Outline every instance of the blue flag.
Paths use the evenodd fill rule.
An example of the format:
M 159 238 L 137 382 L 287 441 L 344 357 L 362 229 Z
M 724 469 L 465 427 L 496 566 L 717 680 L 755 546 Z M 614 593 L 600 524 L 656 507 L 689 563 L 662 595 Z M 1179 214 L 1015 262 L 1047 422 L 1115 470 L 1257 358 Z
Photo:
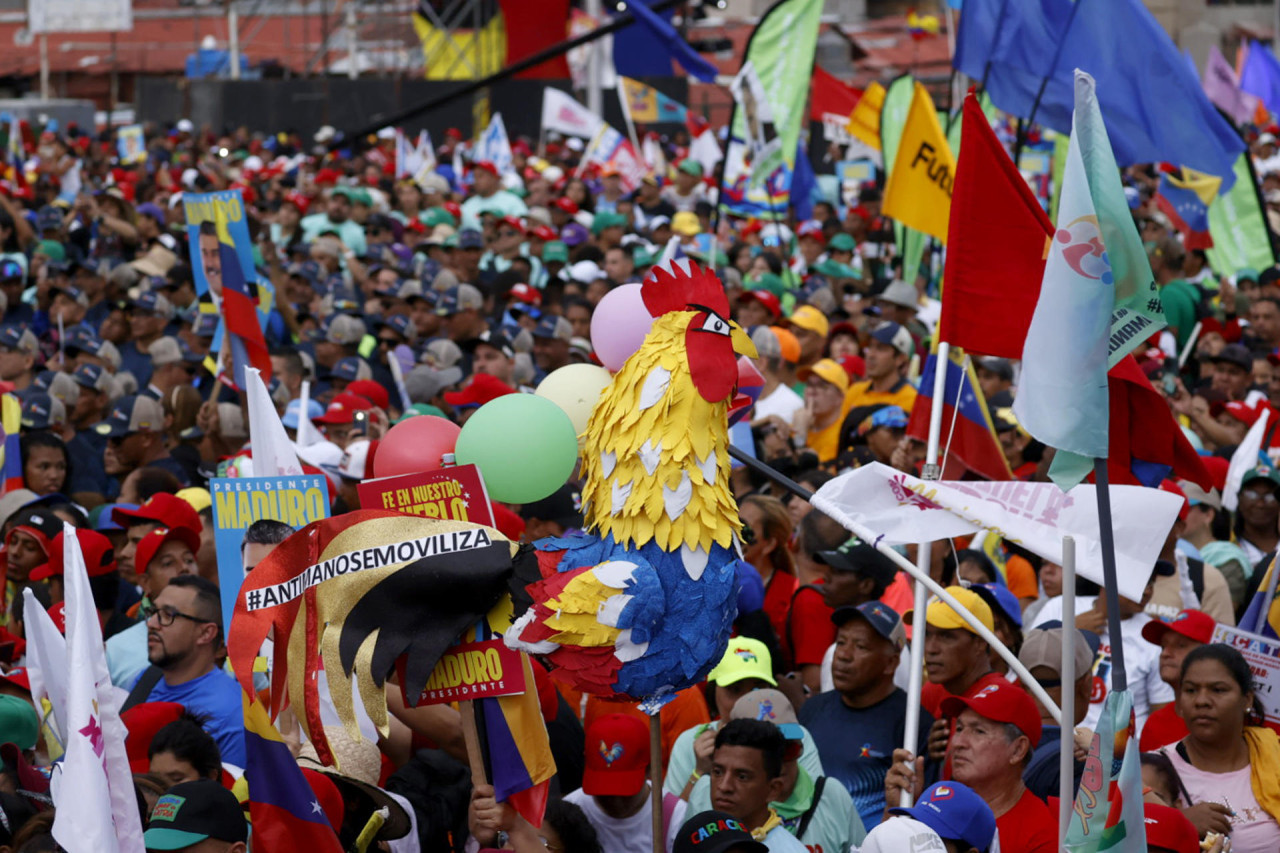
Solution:
M 968 0 L 961 17 L 954 63 L 957 69 L 984 83 L 994 104 L 1006 112 L 1028 119 L 1043 81 L 1048 78 L 1034 120 L 1061 133 L 1070 133 L 1073 102 L 1072 70 L 1084 70 L 1097 80 L 1101 110 L 1119 166 L 1162 161 L 1176 163 L 1224 178 L 1224 193 L 1234 181 L 1233 164 L 1245 143 L 1208 100 L 1199 81 L 1165 31 L 1138 0 L 1039 0 L 1033 3 L 1004 0 Z
M 1257 96 L 1271 113 L 1280 112 L 1280 61 L 1271 50 L 1255 41 L 1251 41 L 1248 46 L 1247 54 L 1240 78 L 1240 89 L 1245 92 Z
M 709 83 L 714 82 L 717 72 L 716 67 L 704 59 L 681 37 L 669 20 L 652 11 L 646 4 L 645 0 L 634 0 L 626 6 L 634 14 L 635 20 L 649 30 L 669 57 L 676 60 L 687 73 L 703 82 Z

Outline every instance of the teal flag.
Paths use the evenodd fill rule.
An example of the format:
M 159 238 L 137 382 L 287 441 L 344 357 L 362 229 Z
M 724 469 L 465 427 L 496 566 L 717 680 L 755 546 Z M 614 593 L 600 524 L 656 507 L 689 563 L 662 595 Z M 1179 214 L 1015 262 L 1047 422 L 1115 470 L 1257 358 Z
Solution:
M 885 175 L 891 174 L 913 96 L 915 79 L 909 74 L 904 74 L 892 81 L 886 89 L 880 120 L 881 146 Z M 895 242 L 902 260 L 901 279 L 913 284 L 929 237 L 894 221 Z
M 1273 265 L 1275 261 L 1267 219 L 1257 191 L 1247 152 L 1239 157 L 1234 167 L 1236 182 L 1229 192 L 1214 199 L 1209 208 L 1209 231 L 1215 245 L 1206 252 L 1211 268 L 1220 275 L 1233 275 L 1242 269 L 1262 270 Z
M 1143 853 L 1147 852 L 1140 759 L 1133 719 L 1131 694 L 1126 690 L 1111 692 L 1106 698 L 1085 766 L 1064 845 L 1072 853 Z
M 752 66 L 761 90 L 749 89 L 747 98 L 736 98 L 722 179 L 721 203 L 733 213 L 746 216 L 786 215 L 789 204 L 791 177 L 802 126 L 807 119 L 807 106 L 823 0 L 779 0 L 766 12 L 749 39 L 742 64 Z M 762 141 L 770 146 L 762 165 L 769 171 L 764 176 L 752 174 L 757 170 L 752 153 Z

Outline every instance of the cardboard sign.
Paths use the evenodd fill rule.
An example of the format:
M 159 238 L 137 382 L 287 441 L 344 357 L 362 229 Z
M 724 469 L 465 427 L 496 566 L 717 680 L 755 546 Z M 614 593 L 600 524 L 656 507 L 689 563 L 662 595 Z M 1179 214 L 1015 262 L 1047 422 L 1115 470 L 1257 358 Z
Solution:
M 458 701 L 522 694 L 527 689 L 520 653 L 507 647 L 501 639 L 460 644 L 453 647 L 442 656 L 420 697 L 418 704 L 440 704 Z
M 256 521 L 266 519 L 280 521 L 297 530 L 308 524 L 328 517 L 330 505 L 326 478 L 322 475 L 288 475 L 290 476 L 214 478 L 210 480 L 210 491 L 213 502 L 214 532 L 224 624 L 229 626 L 239 592 L 246 575 L 241 549 L 246 530 Z
M 1250 667 L 1254 678 L 1256 695 L 1264 709 L 1267 723 L 1273 727 L 1280 724 L 1280 640 L 1265 637 L 1218 623 L 1210 641 L 1230 645 L 1241 653 Z
M 483 481 L 475 465 L 461 465 L 425 472 L 363 481 L 357 488 L 362 508 L 394 511 L 428 518 L 467 521 L 492 527 L 496 523 Z

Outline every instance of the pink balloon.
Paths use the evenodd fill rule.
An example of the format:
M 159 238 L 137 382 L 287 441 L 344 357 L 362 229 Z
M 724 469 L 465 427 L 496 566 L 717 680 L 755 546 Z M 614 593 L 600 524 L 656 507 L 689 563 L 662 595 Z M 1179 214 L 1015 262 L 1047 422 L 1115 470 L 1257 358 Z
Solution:
M 591 339 L 594 350 L 601 363 L 610 371 L 617 372 L 626 360 L 641 346 L 651 327 L 654 319 L 645 306 L 641 294 L 641 284 L 633 283 L 619 286 L 605 295 L 598 304 L 593 314 L 591 324 Z
M 437 416 L 421 415 L 403 421 L 391 428 L 379 443 L 373 464 L 374 476 L 378 478 L 429 471 L 442 467 L 442 455 L 453 454 L 460 429 L 455 423 Z

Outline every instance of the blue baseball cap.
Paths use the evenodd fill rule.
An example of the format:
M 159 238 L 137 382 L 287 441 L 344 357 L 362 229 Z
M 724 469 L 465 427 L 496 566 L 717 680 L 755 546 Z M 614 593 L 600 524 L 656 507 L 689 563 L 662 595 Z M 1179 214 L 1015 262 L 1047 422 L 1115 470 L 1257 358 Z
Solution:
M 214 338 L 219 322 L 219 315 L 202 311 L 197 313 L 192 323 L 192 331 L 197 337 L 204 338 Z
M 465 229 L 458 233 L 458 248 L 463 249 L 484 249 L 484 241 L 483 236 L 480 232 L 473 229 Z
M 66 422 L 66 412 L 64 404 L 46 393 L 29 393 L 22 401 L 20 426 L 25 429 L 46 429 L 63 426 Z
M 131 511 L 138 509 L 139 505 L 126 503 L 104 504 L 95 510 L 97 514 L 93 529 L 102 533 L 126 530 L 125 528 L 114 520 L 113 513 L 116 509 Z
M 371 374 L 365 362 L 359 357 L 351 356 L 338 360 L 331 373 L 331 378 L 350 382 L 365 378 L 370 378 Z
M 908 808 L 898 807 L 889 809 L 890 814 L 908 816 L 923 823 L 944 839 L 958 840 L 984 853 L 990 848 L 996 833 L 996 822 L 992 809 L 977 793 L 962 783 L 948 781 L 936 783 L 925 789 L 915 806 Z
M 867 622 L 875 632 L 890 642 L 900 651 L 904 646 L 906 641 L 905 629 L 900 615 L 891 608 L 879 601 L 871 601 L 855 606 L 841 606 L 832 613 L 831 620 L 838 627 L 856 618 L 860 618 Z
M 1020 628 L 1023 623 L 1021 606 L 1016 596 L 1005 585 L 997 583 L 989 583 L 985 584 L 969 584 L 970 589 L 984 599 L 994 612 L 998 609 L 1015 625 Z
M 385 318 L 378 323 L 379 326 L 388 328 L 407 340 L 416 337 L 416 329 L 413 325 L 409 317 L 400 314 L 396 314 Z
M 320 269 L 318 262 L 311 260 L 301 262 L 292 264 L 288 267 L 288 275 L 302 278 L 309 283 L 314 285 L 319 277 Z
M 72 374 L 72 378 L 79 386 L 103 393 L 107 393 L 110 389 L 112 381 L 110 375 L 103 368 L 98 365 L 87 363 L 78 366 Z
M 95 354 L 102 342 L 92 328 L 80 324 L 67 331 L 67 339 L 64 346 L 66 351 L 87 351 Z
M 871 417 L 869 430 L 881 427 L 904 429 L 907 427 L 909 418 L 904 409 L 895 405 L 889 405 L 874 412 Z
M 21 264 L 12 259 L 6 259 L 0 262 L 0 280 L 23 279 L 27 277 Z
M 294 399 L 287 404 L 285 413 L 282 417 L 281 421 L 286 428 L 297 429 L 299 425 L 299 415 L 301 408 L 301 399 Z M 315 399 L 308 400 L 308 418 L 313 420 L 324 415 L 324 409 Z

